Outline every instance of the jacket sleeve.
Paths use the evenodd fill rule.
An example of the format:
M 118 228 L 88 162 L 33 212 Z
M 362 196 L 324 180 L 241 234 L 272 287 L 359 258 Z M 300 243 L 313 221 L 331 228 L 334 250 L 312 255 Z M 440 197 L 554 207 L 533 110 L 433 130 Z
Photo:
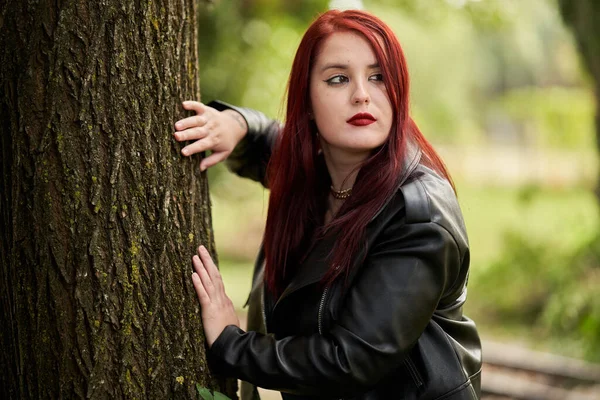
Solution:
M 343 397 L 369 390 L 383 377 L 400 367 L 405 357 L 427 326 L 446 287 L 454 281 L 460 267 L 460 256 L 457 244 L 450 233 L 443 227 L 433 222 L 406 224 L 403 218 L 397 218 L 383 232 L 374 246 L 348 292 L 338 318 L 328 331 L 321 335 L 287 337 L 280 340 L 255 332 L 246 332 L 234 326 L 228 326 L 209 349 L 209 359 L 216 372 L 235 377 L 263 387 L 299 394 Z
M 227 159 L 225 163 L 230 170 L 240 176 L 260 182 L 267 188 L 266 175 L 266 168 L 278 135 L 281 129 L 281 125 L 278 121 L 270 119 L 260 112 L 249 108 L 238 107 L 219 101 L 212 101 L 207 105 L 220 111 L 231 109 L 237 111 L 246 121 L 248 128 L 247 134 L 237 146 Z

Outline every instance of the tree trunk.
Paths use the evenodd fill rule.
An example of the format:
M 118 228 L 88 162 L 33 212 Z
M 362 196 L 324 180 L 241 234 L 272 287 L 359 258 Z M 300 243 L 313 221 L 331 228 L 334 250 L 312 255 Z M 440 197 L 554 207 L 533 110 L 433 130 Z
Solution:
M 0 343 L 0 398 L 158 398 L 197 398 L 195 383 L 233 395 L 235 382 L 215 379 L 206 368 L 205 345 L 198 302 L 191 284 L 191 257 L 200 242 L 214 252 L 207 181 L 198 171 L 198 160 L 183 159 L 179 154 L 181 146 L 172 137 L 174 121 L 184 116 L 179 103 L 184 99 L 198 98 L 196 10 L 195 0 L 124 1 L 120 0 L 9 0 L 0 7 L 0 148 L 0 264 Z
M 600 3 L 596 0 L 559 0 L 560 11 L 566 23 L 573 31 L 583 62 L 590 74 L 593 82 L 595 92 L 596 104 L 595 131 L 597 147 L 600 153 L 600 22 Z M 600 174 L 599 172 L 596 188 L 596 198 L 600 204 Z

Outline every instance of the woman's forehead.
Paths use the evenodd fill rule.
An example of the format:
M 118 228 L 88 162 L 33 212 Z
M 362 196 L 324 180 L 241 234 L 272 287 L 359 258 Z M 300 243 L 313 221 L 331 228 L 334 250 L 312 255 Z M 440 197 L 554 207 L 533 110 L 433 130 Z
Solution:
M 362 35 L 352 32 L 336 32 L 331 35 L 323 42 L 317 55 L 315 67 L 319 69 L 326 68 L 331 65 L 347 66 L 353 64 L 363 64 L 367 66 L 375 66 L 377 63 L 377 59 L 370 43 Z

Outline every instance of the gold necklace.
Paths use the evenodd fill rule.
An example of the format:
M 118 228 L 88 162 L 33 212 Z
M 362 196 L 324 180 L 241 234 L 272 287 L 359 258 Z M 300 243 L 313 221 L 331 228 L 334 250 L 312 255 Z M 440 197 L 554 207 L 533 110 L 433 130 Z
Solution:
M 335 190 L 333 186 L 332 187 L 331 185 L 330 190 L 332 194 L 335 199 L 346 199 L 351 196 L 352 192 L 352 188 L 345 189 L 338 191 Z

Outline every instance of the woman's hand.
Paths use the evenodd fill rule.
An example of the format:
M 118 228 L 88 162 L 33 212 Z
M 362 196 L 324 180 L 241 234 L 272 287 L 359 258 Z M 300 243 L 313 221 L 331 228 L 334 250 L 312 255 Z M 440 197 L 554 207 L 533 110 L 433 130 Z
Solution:
M 232 302 L 226 294 L 221 276 L 216 266 L 212 260 L 208 252 L 204 246 L 200 246 L 198 250 L 198 255 L 193 255 L 193 263 L 195 271 L 192 275 L 192 279 L 201 307 L 201 312 L 206 340 L 210 348 L 214 342 L 227 325 L 234 325 L 239 327 L 239 321 Z
M 176 122 L 174 136 L 177 141 L 195 141 L 184 147 L 181 152 L 185 156 L 190 156 L 197 153 L 209 150 L 213 153 L 201 161 L 200 167 L 202 171 L 226 159 L 247 132 L 247 125 L 243 117 L 234 110 L 225 110 L 221 112 L 213 108 L 196 101 L 184 101 L 182 104 L 184 109 L 196 111 L 196 115 L 180 120 Z

